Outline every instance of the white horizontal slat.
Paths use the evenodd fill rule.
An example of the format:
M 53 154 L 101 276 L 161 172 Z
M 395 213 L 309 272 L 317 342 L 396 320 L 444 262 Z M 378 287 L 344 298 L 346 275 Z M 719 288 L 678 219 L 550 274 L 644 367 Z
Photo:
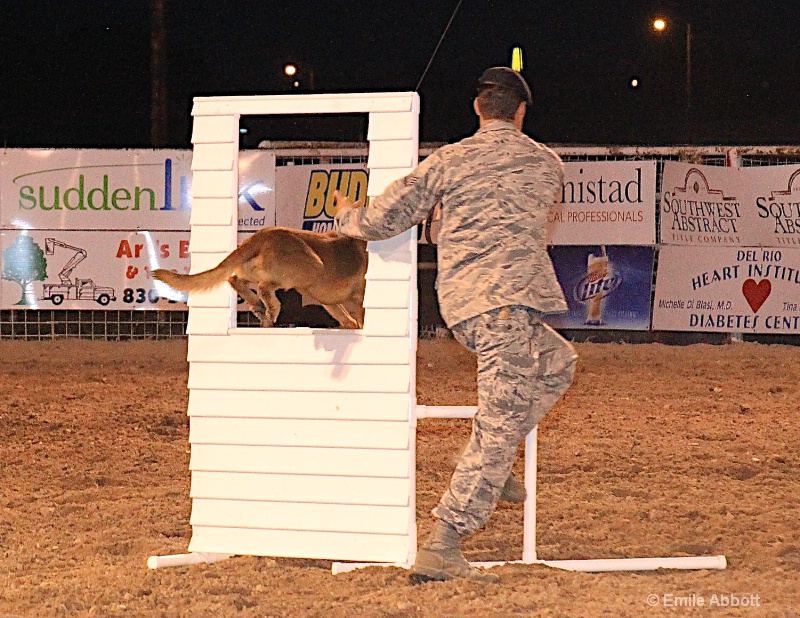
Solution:
M 272 530 L 194 526 L 188 551 L 245 555 L 376 562 L 402 563 L 407 560 L 410 548 L 410 540 L 408 534 L 398 535 L 346 533 L 287 530 Z
M 294 392 L 232 391 L 208 390 L 193 388 L 189 392 L 188 416 L 199 416 L 259 418 L 278 418 L 348 420 L 375 420 L 398 421 L 406 420 L 409 416 L 410 402 L 408 393 L 364 393 Z M 208 338 L 215 338 L 222 343 L 224 338 L 212 335 Z M 204 335 L 194 335 L 190 340 Z
M 189 469 L 195 471 L 263 472 L 281 474 L 406 478 L 409 473 L 411 450 L 358 449 L 237 445 L 216 445 L 192 444 Z
M 194 499 L 190 522 L 194 526 L 228 526 L 238 528 L 290 530 L 304 530 L 330 532 L 386 534 L 404 534 L 409 528 L 409 507 L 330 504 L 312 504 L 247 501 Z
M 413 332 L 415 337 L 417 332 L 415 328 L 410 329 L 410 314 L 408 309 L 377 309 L 374 308 L 366 310 L 365 314 L 364 327 L 362 331 L 365 335 L 376 336 L 399 336 L 406 337 Z
M 230 308 L 221 308 L 191 307 L 189 312 L 186 331 L 188 335 L 202 334 L 227 335 L 231 320 L 231 312 Z
M 195 498 L 279 502 L 393 506 L 407 506 L 409 502 L 411 479 L 341 476 L 320 476 L 194 471 L 192 475 L 190 497 Z M 216 525 L 209 522 L 202 522 L 208 525 Z M 275 527 L 266 525 L 257 527 Z
M 368 248 L 369 254 L 378 253 L 386 260 L 399 259 L 397 260 L 406 259 L 409 254 L 415 255 L 417 239 L 416 228 L 411 229 L 391 238 L 379 241 L 372 241 L 368 243 Z
M 406 338 L 390 337 L 366 337 L 359 331 L 332 329 L 325 333 L 322 329 L 241 328 L 234 331 L 221 342 L 218 337 L 193 337 L 188 346 L 188 361 L 277 364 L 283 365 L 300 363 L 332 365 L 351 364 L 409 364 L 409 347 Z
M 231 288 L 227 282 L 223 282 L 222 284 L 210 290 L 201 292 L 193 292 L 189 294 L 187 304 L 190 307 L 202 307 L 221 308 L 230 309 L 232 301 L 231 296 L 233 292 Z
M 202 170 L 232 170 L 236 151 L 236 147 L 234 143 L 230 142 L 224 143 L 215 143 L 209 144 L 201 143 L 195 144 L 193 151 L 191 168 L 193 171 Z
M 369 115 L 368 128 L 368 133 L 367 137 L 368 141 L 378 140 L 411 139 L 415 137 L 417 131 L 418 121 L 418 116 L 411 112 L 392 112 L 388 113 L 382 112 L 376 112 Z
M 370 255 L 368 265 L 366 276 L 366 280 L 409 280 L 412 272 L 412 256 L 410 252 L 396 256 L 392 256 L 389 260 L 380 253 L 377 252 Z
M 237 194 L 234 190 L 236 179 L 233 171 L 212 171 L 200 170 L 193 173 L 191 193 L 193 198 L 232 198 Z
M 236 235 L 229 225 L 225 224 L 223 225 L 192 225 L 191 230 L 189 250 L 192 253 L 201 251 L 206 253 L 213 252 L 222 252 L 229 253 L 236 249 Z
M 366 308 L 384 308 L 391 309 L 408 307 L 410 299 L 410 283 L 407 281 L 396 281 L 368 280 L 366 285 L 365 296 L 363 306 Z
M 347 448 L 408 449 L 411 428 L 406 422 L 273 419 L 191 417 L 189 441 L 193 444 L 236 444 L 247 445 L 339 447 Z
M 208 198 L 194 197 L 192 203 L 192 207 L 190 217 L 190 223 L 192 226 L 199 225 L 231 225 L 233 214 L 236 210 L 236 204 L 232 197 L 220 198 Z
M 234 96 L 195 97 L 192 112 L 196 122 L 198 116 L 227 114 L 256 115 L 289 114 L 321 114 L 387 112 L 407 112 L 419 109 L 419 96 L 411 91 L 403 93 L 357 93 L 335 94 L 283 95 Z
M 191 255 L 190 273 L 192 274 L 205 271 L 213 268 L 220 264 L 225 257 L 229 254 L 229 251 L 209 252 L 194 251 Z
M 231 390 L 290 391 L 376 392 L 405 393 L 409 388 L 409 367 L 401 365 L 310 365 L 306 364 L 284 365 L 267 365 L 232 363 L 194 362 L 190 364 L 188 388 Z M 199 309 L 195 311 L 220 311 L 215 309 Z
M 408 168 L 416 166 L 418 159 L 417 141 L 410 139 L 402 140 L 385 140 L 370 142 L 367 166 L 370 170 L 370 175 L 374 169 L 382 168 Z
M 368 181 L 367 194 L 371 197 L 379 195 L 394 181 L 405 176 L 413 170 L 412 165 L 395 168 L 375 168 L 370 170 Z
M 239 139 L 239 117 L 233 113 L 228 115 L 220 115 L 208 117 L 195 117 L 193 121 L 192 144 L 207 143 L 232 143 Z

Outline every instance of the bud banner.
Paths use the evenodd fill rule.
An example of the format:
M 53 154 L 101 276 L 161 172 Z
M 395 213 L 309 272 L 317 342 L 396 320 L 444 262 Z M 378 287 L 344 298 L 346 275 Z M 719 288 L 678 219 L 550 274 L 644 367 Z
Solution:
M 334 194 L 337 190 L 352 203 L 365 203 L 367 198 L 367 188 L 368 176 L 366 164 L 350 164 L 287 166 L 276 167 L 276 224 L 280 226 L 319 232 L 324 232 L 333 228 L 334 220 L 337 209 L 334 203 Z

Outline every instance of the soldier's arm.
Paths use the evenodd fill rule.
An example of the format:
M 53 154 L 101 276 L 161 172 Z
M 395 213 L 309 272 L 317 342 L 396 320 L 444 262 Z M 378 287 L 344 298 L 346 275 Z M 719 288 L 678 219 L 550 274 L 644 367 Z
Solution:
M 558 155 L 550 150 L 553 161 L 550 165 L 546 165 L 544 170 L 541 176 L 540 181 L 545 190 L 547 196 L 551 198 L 549 202 L 554 203 L 560 201 L 562 188 L 564 179 L 564 164 Z
M 335 227 L 342 235 L 368 240 L 380 240 L 395 236 L 423 221 L 432 209 L 441 199 L 443 192 L 443 166 L 441 158 L 438 153 L 433 153 L 406 176 L 395 181 L 388 186 L 381 195 L 371 198 L 367 206 L 359 208 L 348 208 L 338 211 L 335 220 Z

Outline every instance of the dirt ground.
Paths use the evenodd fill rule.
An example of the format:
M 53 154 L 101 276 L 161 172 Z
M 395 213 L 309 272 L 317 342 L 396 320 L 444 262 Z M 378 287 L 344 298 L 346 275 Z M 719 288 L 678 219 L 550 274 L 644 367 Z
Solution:
M 46 342 L 0 341 L 0 518 L 0 617 L 106 616 L 321 617 L 557 616 L 568 617 L 691 615 L 774 617 L 800 616 L 800 421 L 796 402 L 800 391 L 800 347 L 753 344 L 671 346 L 579 343 L 581 359 L 574 386 L 540 426 L 538 552 L 545 559 L 726 555 L 727 570 L 589 574 L 568 572 L 537 565 L 497 566 L 501 584 L 453 582 L 411 585 L 403 569 L 378 567 L 333 576 L 327 561 L 238 557 L 210 565 L 147 570 L 147 556 L 186 552 L 190 534 L 186 341 L 102 342 L 63 340 Z M 474 360 L 451 339 L 420 341 L 418 402 L 431 405 L 475 405 Z M 421 537 L 431 528 L 430 511 L 448 481 L 453 456 L 467 438 L 468 420 L 420 420 L 418 436 L 418 518 Z M 485 529 L 464 544 L 471 560 L 513 560 L 522 557 L 522 506 L 501 505 Z

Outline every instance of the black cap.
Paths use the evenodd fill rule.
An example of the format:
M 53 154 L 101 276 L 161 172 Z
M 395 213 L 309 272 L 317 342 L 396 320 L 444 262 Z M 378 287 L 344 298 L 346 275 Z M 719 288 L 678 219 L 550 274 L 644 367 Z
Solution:
M 501 66 L 490 68 L 484 71 L 478 81 L 479 88 L 485 85 L 496 85 L 510 90 L 519 95 L 522 100 L 528 104 L 528 106 L 532 105 L 532 97 L 530 89 L 523 76 L 518 72 L 509 67 Z

